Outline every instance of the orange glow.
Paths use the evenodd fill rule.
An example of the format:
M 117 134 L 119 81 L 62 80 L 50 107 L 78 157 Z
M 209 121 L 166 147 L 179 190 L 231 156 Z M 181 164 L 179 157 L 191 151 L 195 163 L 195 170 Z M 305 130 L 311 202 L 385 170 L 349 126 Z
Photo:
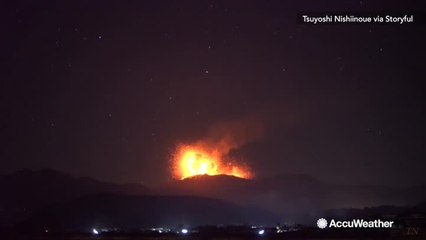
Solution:
M 253 175 L 247 166 L 238 166 L 229 163 L 225 163 L 223 159 L 223 153 L 217 149 L 210 149 L 200 146 L 195 146 L 185 145 L 177 148 L 173 158 L 173 174 L 176 179 L 183 179 L 198 175 L 220 175 L 225 174 L 247 179 L 251 179 Z

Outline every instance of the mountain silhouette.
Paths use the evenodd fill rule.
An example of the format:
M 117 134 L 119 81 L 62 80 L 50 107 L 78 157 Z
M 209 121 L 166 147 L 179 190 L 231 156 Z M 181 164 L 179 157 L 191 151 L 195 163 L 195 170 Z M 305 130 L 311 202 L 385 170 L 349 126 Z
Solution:
M 143 227 L 149 227 L 158 226 L 167 227 L 230 224 L 242 224 L 246 223 L 269 224 L 275 223 L 277 219 L 274 215 L 261 209 L 238 205 L 222 200 L 190 196 L 160 196 L 112 194 L 98 194 L 82 197 L 70 202 L 53 205 L 34 214 L 30 219 L 19 225 L 20 228 L 31 229 L 42 229 L 47 228 L 56 231 L 76 231 L 89 230 L 93 228 L 109 228 L 116 227 L 122 229 L 139 229 Z
M 112 216 L 118 216 L 122 219 L 137 219 L 136 224 L 151 224 L 163 222 L 171 223 L 200 221 L 206 223 L 227 222 L 238 223 L 264 220 L 291 221 L 303 223 L 312 221 L 313 217 L 320 216 L 330 209 L 346 209 L 385 205 L 412 205 L 426 199 L 426 187 L 422 185 L 410 187 L 398 187 L 366 185 L 350 185 L 326 183 L 307 175 L 285 175 L 262 178 L 244 179 L 225 175 L 211 176 L 207 175 L 197 176 L 181 180 L 173 180 L 161 187 L 151 188 L 138 184 L 117 184 L 100 181 L 87 177 L 78 178 L 50 169 L 36 171 L 24 170 L 13 174 L 0 176 L 0 225 L 7 226 L 33 219 L 29 222 L 36 223 L 38 218 L 40 223 L 56 223 L 58 228 L 69 224 L 64 219 L 79 219 L 81 227 L 95 224 L 97 218 L 105 216 L 105 223 L 134 226 L 124 220 L 118 220 Z M 93 218 L 85 216 L 91 211 Z M 176 212 L 180 205 L 183 212 Z M 216 209 L 209 214 L 210 209 Z M 226 214 L 232 212 L 232 217 Z M 178 216 L 185 216 L 184 220 Z
M 292 220 L 303 221 L 322 214 L 326 209 L 343 208 L 362 208 L 367 206 L 390 205 L 410 205 L 426 199 L 426 186 L 422 185 L 411 187 L 398 187 L 367 185 L 348 185 L 322 182 L 308 175 L 298 174 L 292 175 L 285 175 L 254 179 L 244 179 L 236 177 L 224 175 L 213 176 L 205 175 L 196 176 L 182 180 L 176 180 L 169 183 L 162 191 L 171 195 L 180 194 L 209 197 L 227 200 L 233 202 L 258 206 L 262 206 L 269 210 L 287 217 Z
M 65 201 L 69 201 L 76 198 L 87 195 L 101 193 L 121 193 L 144 194 L 149 194 L 150 190 L 146 187 L 138 184 L 114 184 L 96 180 L 87 177 L 79 178 L 72 177 L 64 173 L 50 169 L 44 169 L 39 171 L 23 170 L 10 175 L 6 175 L 0 176 L 0 189 L 1 193 L 0 204 L 0 224 L 12 224 L 29 216 L 35 211 L 54 203 Z

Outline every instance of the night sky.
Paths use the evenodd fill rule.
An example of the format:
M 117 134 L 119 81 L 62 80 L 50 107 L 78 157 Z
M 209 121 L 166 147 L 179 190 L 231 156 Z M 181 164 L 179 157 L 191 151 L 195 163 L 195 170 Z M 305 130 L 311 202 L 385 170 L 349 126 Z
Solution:
M 228 127 L 254 120 L 262 125 L 263 133 L 232 152 L 233 156 L 249 164 L 258 177 L 286 174 L 308 174 L 325 181 L 337 181 L 341 183 L 400 184 L 426 183 L 425 123 L 426 117 L 424 96 L 426 25 L 415 24 L 409 25 L 311 25 L 298 23 L 297 14 L 303 11 L 390 11 L 419 10 L 416 2 L 392 4 L 387 1 L 277 1 L 78 1 L 10 1 L 0 8 L 1 17 L 0 130 L 0 173 L 9 173 L 25 168 L 33 169 L 52 168 L 78 176 L 89 176 L 113 182 L 141 182 L 147 184 L 158 184 L 170 180 L 170 156 L 178 144 L 202 139 L 218 125 Z

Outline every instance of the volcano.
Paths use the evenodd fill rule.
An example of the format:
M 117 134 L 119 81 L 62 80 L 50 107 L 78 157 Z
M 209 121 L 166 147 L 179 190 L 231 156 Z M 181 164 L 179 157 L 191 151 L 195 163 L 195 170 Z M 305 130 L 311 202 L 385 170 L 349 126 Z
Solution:
M 225 175 L 234 176 L 240 178 L 249 179 L 253 177 L 253 173 L 246 164 L 238 163 L 234 160 L 229 158 L 228 153 L 230 148 L 219 145 L 207 146 L 204 144 L 197 144 L 195 145 L 184 145 L 177 148 L 172 160 L 173 177 L 177 179 L 184 179 L 200 175 Z

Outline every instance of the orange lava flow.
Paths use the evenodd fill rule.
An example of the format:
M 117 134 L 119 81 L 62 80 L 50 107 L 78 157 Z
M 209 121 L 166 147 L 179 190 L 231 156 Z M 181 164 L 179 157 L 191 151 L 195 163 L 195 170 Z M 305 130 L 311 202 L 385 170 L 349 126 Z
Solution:
M 237 177 L 248 179 L 252 178 L 253 175 L 247 166 L 238 166 L 234 164 L 224 162 L 221 151 L 212 149 L 208 149 L 198 146 L 185 145 L 178 147 L 172 161 L 173 161 L 173 176 L 178 179 L 183 179 L 194 176 L 201 175 L 231 175 Z

